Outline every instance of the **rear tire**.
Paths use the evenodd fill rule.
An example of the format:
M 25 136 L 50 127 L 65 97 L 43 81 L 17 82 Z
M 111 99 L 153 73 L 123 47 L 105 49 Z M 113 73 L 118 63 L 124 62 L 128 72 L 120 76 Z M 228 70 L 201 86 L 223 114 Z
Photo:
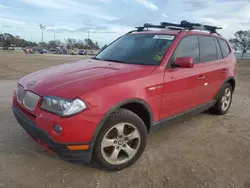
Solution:
M 119 170 L 123 169 L 133 164 L 140 157 L 144 150 L 146 145 L 147 137 L 147 130 L 145 125 L 141 118 L 131 111 L 121 108 L 111 114 L 111 115 L 104 124 L 97 137 L 94 148 L 93 155 L 93 161 L 100 167 L 106 170 L 112 171 Z
M 218 115 L 223 115 L 227 113 L 230 108 L 232 101 L 233 91 L 232 87 L 230 83 L 226 83 L 221 89 L 219 96 L 216 103 L 210 110 L 211 113 Z

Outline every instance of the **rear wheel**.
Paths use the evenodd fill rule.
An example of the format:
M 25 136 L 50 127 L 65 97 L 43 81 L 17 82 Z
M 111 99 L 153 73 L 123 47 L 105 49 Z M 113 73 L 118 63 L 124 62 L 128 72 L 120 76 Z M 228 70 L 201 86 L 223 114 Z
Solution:
M 95 144 L 93 156 L 94 161 L 102 168 L 109 170 L 120 170 L 127 167 L 131 165 L 140 157 L 144 150 L 146 145 L 147 135 L 147 131 L 146 127 L 144 123 L 137 115 L 130 111 L 126 109 L 119 109 L 111 115 L 109 119 L 105 123 L 98 136 Z
M 231 84 L 227 83 L 222 87 L 222 88 L 216 103 L 215 106 L 210 109 L 211 112 L 218 115 L 223 115 L 227 113 L 231 105 L 232 99 L 233 90 Z

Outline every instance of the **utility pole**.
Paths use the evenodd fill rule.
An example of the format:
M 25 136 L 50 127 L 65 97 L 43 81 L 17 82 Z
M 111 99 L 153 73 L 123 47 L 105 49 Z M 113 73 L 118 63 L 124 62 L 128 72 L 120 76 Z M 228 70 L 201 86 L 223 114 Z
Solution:
M 90 36 L 90 32 L 88 30 L 88 47 L 90 47 L 89 44 Z
M 54 43 L 55 41 L 55 33 L 54 35 Z
M 43 47 L 43 30 L 45 30 L 46 26 L 41 24 L 39 25 L 41 30 L 42 30 L 42 40 L 41 38 L 42 45 L 42 49 Z

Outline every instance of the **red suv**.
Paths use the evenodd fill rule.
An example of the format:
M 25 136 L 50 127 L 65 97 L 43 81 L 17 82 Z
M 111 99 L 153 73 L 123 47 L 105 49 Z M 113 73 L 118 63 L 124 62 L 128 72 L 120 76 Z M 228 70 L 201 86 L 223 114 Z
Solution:
M 47 149 L 57 154 L 67 161 L 88 163 L 93 161 L 101 167 L 108 170 L 120 170 L 134 163 L 141 155 L 145 149 L 148 132 L 168 125 L 183 117 L 196 114 L 208 109 L 213 113 L 220 115 L 226 114 L 230 107 L 235 86 L 236 72 L 236 61 L 233 51 L 226 40 L 216 33 L 217 27 L 207 26 L 183 21 L 181 24 L 162 23 L 158 25 L 147 24 L 117 39 L 93 58 L 72 63 L 60 65 L 33 73 L 20 79 L 18 86 L 14 93 L 13 102 L 13 111 L 18 122 L 31 137 Z M 150 28 L 159 28 L 160 30 L 150 30 Z M 196 31 L 201 29 L 207 31 Z

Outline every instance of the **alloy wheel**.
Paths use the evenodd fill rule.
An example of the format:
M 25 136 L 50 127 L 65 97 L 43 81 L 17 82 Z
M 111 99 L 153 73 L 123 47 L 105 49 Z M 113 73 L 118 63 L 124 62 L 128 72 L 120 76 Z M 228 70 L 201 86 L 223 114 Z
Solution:
M 223 97 L 222 98 L 222 106 L 221 107 L 223 111 L 226 111 L 229 107 L 231 102 L 232 94 L 230 88 L 226 88 L 225 91 L 225 93 Z
M 131 160 L 136 154 L 139 148 L 141 141 L 141 137 L 139 131 L 133 124 L 129 123 L 120 123 L 113 126 L 113 127 L 109 129 L 103 138 L 101 144 L 101 152 L 103 157 L 108 163 L 118 165 L 123 164 Z

